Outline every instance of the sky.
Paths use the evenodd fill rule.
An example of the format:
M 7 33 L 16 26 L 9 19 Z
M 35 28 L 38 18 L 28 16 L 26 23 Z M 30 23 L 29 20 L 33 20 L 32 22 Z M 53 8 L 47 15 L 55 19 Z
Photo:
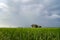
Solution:
M 28 27 L 32 25 L 32 24 L 36 24 L 46 27 L 59 27 L 60 25 L 60 0 L 0 0 L 0 27 Z

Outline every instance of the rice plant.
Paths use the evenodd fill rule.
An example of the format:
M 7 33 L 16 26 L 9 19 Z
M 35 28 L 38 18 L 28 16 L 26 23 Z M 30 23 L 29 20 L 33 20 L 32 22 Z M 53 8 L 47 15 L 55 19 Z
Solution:
M 59 32 L 60 28 L 0 28 L 0 40 L 60 40 L 60 30 Z

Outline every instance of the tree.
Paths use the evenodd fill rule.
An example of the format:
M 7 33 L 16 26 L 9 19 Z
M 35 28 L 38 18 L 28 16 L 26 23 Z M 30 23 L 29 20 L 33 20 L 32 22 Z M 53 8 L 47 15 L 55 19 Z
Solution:
M 43 27 L 36 24 L 32 24 L 32 26 L 31 24 L 32 28 L 40 28 Z

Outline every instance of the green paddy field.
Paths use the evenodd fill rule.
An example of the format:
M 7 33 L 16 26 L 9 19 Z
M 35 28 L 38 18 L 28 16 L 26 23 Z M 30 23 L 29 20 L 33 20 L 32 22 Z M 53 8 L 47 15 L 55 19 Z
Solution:
M 0 40 L 60 40 L 60 28 L 0 28 Z

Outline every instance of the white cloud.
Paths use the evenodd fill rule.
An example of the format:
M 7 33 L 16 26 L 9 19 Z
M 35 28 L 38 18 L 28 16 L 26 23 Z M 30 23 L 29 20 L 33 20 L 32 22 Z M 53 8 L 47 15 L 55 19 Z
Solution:
M 8 7 L 5 3 L 0 3 L 0 18 L 6 18 L 8 15 L 9 14 Z
M 18 26 L 13 26 L 5 24 L 0 24 L 0 28 L 16 28 Z
M 11 0 L 14 2 L 19 2 L 19 0 Z
M 51 16 L 49 17 L 55 19 L 56 18 L 60 18 L 60 16 L 55 14 L 54 14 Z
M 0 3 L 0 8 L 8 8 L 8 6 L 4 3 Z
M 33 0 L 19 0 L 23 3 L 26 3 L 31 1 Z

